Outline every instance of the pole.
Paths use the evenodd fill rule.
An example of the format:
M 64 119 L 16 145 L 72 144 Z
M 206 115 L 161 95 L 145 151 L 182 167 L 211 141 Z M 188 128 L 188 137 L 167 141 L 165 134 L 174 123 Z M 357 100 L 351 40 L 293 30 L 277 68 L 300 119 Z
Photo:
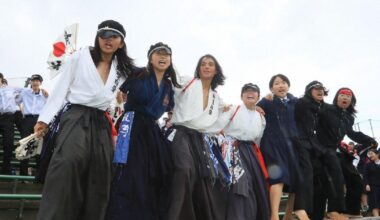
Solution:
M 372 137 L 375 138 L 372 124 L 372 119 L 369 119 L 370 126 L 372 134 Z

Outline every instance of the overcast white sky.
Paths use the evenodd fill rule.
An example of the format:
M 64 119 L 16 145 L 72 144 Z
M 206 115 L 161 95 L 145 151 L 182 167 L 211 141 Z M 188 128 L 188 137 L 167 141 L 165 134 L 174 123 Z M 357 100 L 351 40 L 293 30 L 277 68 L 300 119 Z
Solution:
M 173 50 L 173 62 L 180 75 L 192 75 L 199 57 L 207 53 L 213 54 L 221 64 L 227 78 L 225 86 L 217 88 L 226 102 L 238 104 L 240 95 L 240 88 L 244 83 L 251 82 L 260 85 L 263 94 L 269 92 L 268 83 L 271 76 L 280 72 L 288 76 L 291 82 L 291 92 L 297 96 L 301 95 L 306 84 L 315 79 L 323 82 L 331 93 L 326 100 L 331 101 L 338 88 L 345 86 L 352 88 L 358 99 L 357 107 L 359 111 L 357 121 L 368 121 L 361 124 L 361 128 L 371 136 L 368 119 L 372 119 L 376 137 L 380 137 L 379 93 L 380 69 L 380 0 L 317 0 L 313 1 L 257 0 L 154 0 L 122 1 L 76 0 L 46 1 L 14 0 L 10 1 L 0 0 L 0 26 L 2 30 L 0 36 L 0 71 L 14 84 L 21 85 L 20 81 L 11 78 L 26 77 L 39 72 L 44 78 L 44 86 L 51 90 L 54 84 L 49 81 L 46 61 L 53 42 L 62 31 L 64 27 L 73 23 L 79 23 L 78 47 L 93 45 L 97 26 L 102 20 L 111 19 L 119 21 L 126 29 L 126 41 L 129 54 L 139 66 L 147 64 L 146 53 L 150 45 L 160 41 L 169 44 Z

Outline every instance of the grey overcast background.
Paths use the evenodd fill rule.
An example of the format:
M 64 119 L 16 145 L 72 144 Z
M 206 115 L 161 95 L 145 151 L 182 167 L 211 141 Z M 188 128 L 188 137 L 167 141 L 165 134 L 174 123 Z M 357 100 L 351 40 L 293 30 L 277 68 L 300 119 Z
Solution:
M 161 41 L 170 45 L 173 50 L 173 62 L 179 75 L 192 75 L 199 57 L 207 53 L 213 54 L 219 61 L 227 78 L 226 83 L 217 90 L 226 102 L 236 104 L 240 102 L 240 89 L 243 84 L 249 82 L 259 84 L 264 95 L 269 92 L 268 83 L 271 76 L 277 73 L 282 73 L 288 76 L 291 82 L 290 92 L 297 96 L 302 95 L 305 85 L 315 79 L 323 82 L 330 91 L 327 101 L 331 102 L 337 89 L 344 86 L 352 88 L 357 97 L 357 120 L 362 131 L 372 136 L 369 120 L 371 119 L 374 134 L 379 140 L 380 134 L 380 91 L 380 0 L 288 0 L 176 0 L 129 0 L 125 1 L 105 0 L 48 0 L 16 0 L 10 1 L 0 0 L 1 17 L 0 22 L 0 70 L 9 80 L 10 85 L 21 86 L 28 75 L 39 73 L 44 77 L 44 87 L 51 91 L 59 78 L 50 82 L 46 61 L 55 39 L 62 32 L 64 27 L 74 23 L 79 23 L 78 47 L 93 45 L 98 23 L 107 19 L 114 19 L 123 24 L 126 30 L 126 41 L 129 55 L 141 66 L 147 63 L 146 53 L 151 44 Z

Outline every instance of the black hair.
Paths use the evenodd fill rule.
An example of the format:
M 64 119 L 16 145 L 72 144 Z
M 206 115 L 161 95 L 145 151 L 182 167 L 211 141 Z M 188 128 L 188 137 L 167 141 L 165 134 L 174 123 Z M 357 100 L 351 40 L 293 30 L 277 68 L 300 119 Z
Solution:
M 4 76 L 0 71 L 0 78 L 1 80 L 5 77 Z
M 215 90 L 217 86 L 222 85 L 224 85 L 225 77 L 223 73 L 222 69 L 219 63 L 214 56 L 210 55 L 211 54 L 206 54 L 200 58 L 197 64 L 196 69 L 193 77 L 200 78 L 200 70 L 203 58 L 209 58 L 213 60 L 215 64 L 216 69 L 216 73 L 213 78 L 211 84 L 211 89 L 214 90 Z
M 321 82 L 315 80 L 311 82 L 305 87 L 305 91 L 304 96 L 308 98 L 313 99 L 311 92 L 313 88 L 316 88 L 314 87 L 313 86 L 313 85 L 320 84 L 320 87 L 321 85 L 324 92 L 324 96 L 328 96 L 328 94 L 329 90 L 326 89 Z
M 371 148 L 367 151 L 369 152 L 373 152 L 378 155 L 380 154 L 380 151 L 375 148 Z
M 269 82 L 269 88 L 272 89 L 275 79 L 278 77 L 287 83 L 290 88 L 290 82 L 288 78 L 289 77 L 287 77 L 284 75 L 280 73 L 278 74 L 277 74 L 271 77 L 270 81 Z
M 127 51 L 126 44 L 123 38 L 121 37 L 123 45 L 123 47 L 122 48 L 118 48 L 114 54 L 113 53 L 112 59 L 112 61 L 116 55 L 117 63 L 117 74 L 126 78 L 131 75 L 132 71 L 133 70 L 135 66 L 132 58 L 131 58 L 127 55 Z M 94 46 L 90 51 L 92 58 L 96 67 L 99 63 L 102 59 L 101 55 L 101 51 L 99 43 L 99 33 L 96 34 Z M 109 26 L 118 30 L 124 34 L 125 37 L 125 30 L 123 26 L 119 23 L 116 21 L 111 20 L 107 20 L 105 21 L 104 21 L 98 25 L 98 29 L 103 28 L 101 27 Z
M 165 50 L 170 56 L 172 54 L 172 50 L 171 49 L 168 45 L 161 42 L 158 42 L 158 43 L 151 45 L 147 53 L 148 59 L 150 59 L 150 57 L 154 51 L 155 52 L 157 49 L 161 49 Z
M 244 84 L 241 90 L 241 98 L 243 95 L 243 93 L 249 89 L 253 90 L 253 91 L 258 93 L 258 97 L 260 97 L 260 89 L 256 84 L 250 83 L 246 83 L 248 84 Z
M 334 105 L 337 106 L 337 101 L 339 94 L 341 90 L 347 90 L 351 91 L 352 95 L 350 106 L 348 107 L 346 111 L 350 114 L 350 115 L 355 116 L 355 113 L 357 113 L 357 110 L 355 109 L 356 103 L 356 96 L 355 96 L 353 91 L 350 89 L 346 87 L 343 87 L 341 88 L 336 92 L 333 102 Z
M 165 70 L 164 77 L 166 79 L 170 80 L 173 86 L 177 88 L 181 88 L 181 87 L 178 82 L 176 72 L 173 66 L 173 63 L 172 56 L 170 53 L 171 61 L 169 67 Z M 148 69 L 147 73 L 150 73 L 148 72 L 153 71 L 153 66 L 150 61 L 151 61 L 151 58 L 154 53 L 152 53 L 148 58 L 147 71 Z M 164 46 L 170 49 L 171 52 L 171 48 L 168 45 L 164 44 L 161 42 L 160 42 L 153 45 L 151 46 L 149 50 L 150 51 L 154 48 L 152 47 Z M 148 53 L 149 55 L 149 52 Z

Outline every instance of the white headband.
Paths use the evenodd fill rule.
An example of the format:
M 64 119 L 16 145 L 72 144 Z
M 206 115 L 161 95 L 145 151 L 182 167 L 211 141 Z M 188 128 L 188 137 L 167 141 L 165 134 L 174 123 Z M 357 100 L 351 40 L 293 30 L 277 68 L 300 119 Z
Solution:
M 106 27 L 105 27 L 98 29 L 97 33 L 98 31 L 98 33 L 102 31 L 112 31 L 116 32 L 122 36 L 124 38 L 125 38 L 124 34 L 118 30 L 113 28 L 108 27 L 107 25 Z
M 153 49 L 149 52 L 148 57 L 150 57 L 150 55 L 156 51 L 160 50 L 164 50 L 169 54 L 171 54 L 171 50 L 166 46 L 161 46 L 157 47 Z
M 312 85 L 307 88 L 307 92 L 308 91 L 313 88 L 317 87 L 321 87 L 324 88 L 322 84 L 321 83 L 317 83 L 313 85 Z

